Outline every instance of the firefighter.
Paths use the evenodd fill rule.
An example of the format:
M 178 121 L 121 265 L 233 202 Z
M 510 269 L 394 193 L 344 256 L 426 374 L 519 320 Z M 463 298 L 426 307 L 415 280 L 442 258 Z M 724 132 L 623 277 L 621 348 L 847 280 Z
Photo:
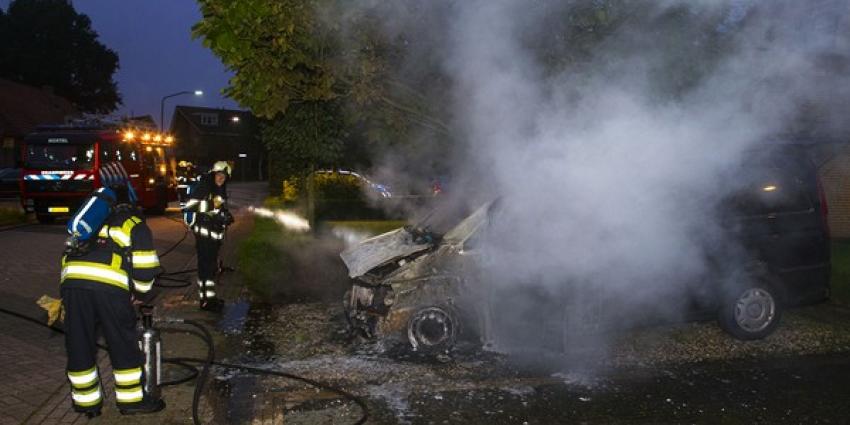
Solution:
M 198 178 L 196 167 L 191 162 L 185 161 L 179 161 L 177 168 L 177 184 L 178 200 L 181 207 L 184 207 L 188 196 L 189 188 L 197 182 Z
M 101 181 L 114 192 L 115 198 L 111 210 L 94 238 L 83 247 L 74 246 L 67 249 L 62 258 L 61 285 L 62 302 L 65 309 L 65 323 L 67 359 L 67 375 L 70 382 L 73 409 L 92 417 L 99 416 L 102 407 L 103 393 L 96 361 L 98 329 L 105 338 L 114 375 L 116 402 L 121 414 L 153 413 L 165 408 L 164 400 L 152 398 L 143 391 L 143 357 L 139 349 L 133 293 L 147 294 L 153 286 L 154 279 L 161 270 L 151 233 L 135 203 L 135 194 L 126 177 L 116 177 L 114 170 L 123 168 L 117 163 L 111 163 L 100 169 Z
M 216 296 L 216 278 L 218 274 L 218 253 L 224 237 L 226 227 L 233 223 L 233 218 L 226 206 L 227 197 L 226 184 L 231 176 L 231 166 L 225 161 L 218 161 L 191 191 L 189 198 L 184 209 L 184 218 L 195 236 L 197 256 L 197 270 L 199 290 L 200 308 L 209 311 L 220 311 L 223 305 L 222 301 Z

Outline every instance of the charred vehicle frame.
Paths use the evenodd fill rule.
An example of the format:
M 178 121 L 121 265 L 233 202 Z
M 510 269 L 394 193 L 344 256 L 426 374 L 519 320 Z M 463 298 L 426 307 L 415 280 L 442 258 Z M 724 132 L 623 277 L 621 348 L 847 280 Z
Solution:
M 785 307 L 822 301 L 829 297 L 830 253 L 826 200 L 814 164 L 798 145 L 766 149 L 745 160 L 748 178 L 742 178 L 734 192 L 719 204 L 725 232 L 741 246 L 735 268 L 721 266 L 730 262 L 718 261 L 714 270 L 696 281 L 681 284 L 682 304 L 689 311 L 686 320 L 717 319 L 720 327 L 739 340 L 762 339 L 775 330 Z M 476 247 L 481 232 L 492 222 L 498 203 L 489 201 L 445 233 L 433 232 L 426 226 L 409 226 L 367 239 L 343 252 L 341 256 L 349 270 L 352 284 L 344 299 L 346 315 L 353 330 L 368 338 L 379 338 L 402 343 L 412 350 L 429 352 L 449 350 L 462 335 L 479 343 L 492 344 L 494 327 L 518 325 L 505 322 L 498 312 L 510 307 L 512 297 L 509 292 L 496 294 L 491 285 L 485 285 L 481 265 L 485 258 Z M 600 323 L 620 313 L 608 305 L 603 288 L 593 287 L 592 282 L 576 297 L 576 285 L 564 285 L 563 294 L 556 294 L 554 303 L 550 294 L 537 294 L 540 302 L 527 317 L 527 329 L 552 327 L 560 333 L 560 348 L 567 348 L 575 332 L 594 332 L 608 326 Z M 612 323 L 636 323 L 630 318 L 615 317 Z M 533 284 L 522 287 L 525 296 L 536 289 Z M 722 257 L 726 253 L 709 251 L 708 256 Z

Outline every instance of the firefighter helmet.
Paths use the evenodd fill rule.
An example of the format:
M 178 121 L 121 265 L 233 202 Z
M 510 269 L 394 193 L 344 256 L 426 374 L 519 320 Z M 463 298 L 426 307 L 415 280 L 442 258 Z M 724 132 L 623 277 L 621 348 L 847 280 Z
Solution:
M 216 161 L 210 171 L 212 173 L 222 172 L 226 174 L 229 179 L 231 175 L 231 167 L 229 163 L 225 161 Z
M 128 202 L 134 204 L 139 200 L 133 188 L 130 177 L 123 165 L 119 161 L 114 161 L 103 164 L 100 168 L 99 173 L 101 183 L 104 187 L 108 187 L 112 189 L 118 197 L 117 202 L 122 203 Z

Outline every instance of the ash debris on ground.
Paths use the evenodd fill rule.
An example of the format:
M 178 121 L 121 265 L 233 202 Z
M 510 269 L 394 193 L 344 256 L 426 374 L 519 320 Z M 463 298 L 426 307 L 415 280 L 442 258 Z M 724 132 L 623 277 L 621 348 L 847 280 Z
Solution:
M 499 402 L 521 408 L 549 399 L 552 386 L 563 388 L 576 403 L 589 404 L 607 400 L 612 394 L 620 396 L 631 394 L 621 381 L 623 376 L 637 377 L 637 381 L 671 379 L 685 386 L 693 386 L 699 380 L 716 378 L 692 368 L 697 365 L 729 361 L 736 362 L 813 354 L 850 353 L 850 311 L 840 306 L 819 306 L 800 309 L 785 315 L 786 326 L 763 341 L 748 343 L 732 340 L 710 323 L 691 323 L 634 330 L 615 335 L 609 355 L 596 358 L 599 363 L 582 362 L 583 369 L 577 369 L 569 353 L 540 353 L 541 362 L 525 363 L 508 356 L 476 350 L 452 352 L 448 362 L 414 356 L 400 356 L 380 344 L 354 345 L 347 335 L 342 309 L 338 304 L 313 302 L 278 306 L 255 306 L 249 315 L 243 333 L 229 337 L 243 344 L 236 355 L 240 361 L 263 368 L 281 370 L 338 386 L 366 398 L 380 419 L 375 423 L 427 423 L 422 413 L 439 407 L 439 414 L 446 420 L 463 417 L 463 411 L 452 411 L 453 403 L 480 403 L 487 405 L 485 417 L 522 419 L 522 414 L 500 411 Z M 250 392 L 258 397 L 269 397 L 274 393 L 287 394 L 287 423 L 347 423 L 342 418 L 356 418 L 358 409 L 333 394 L 329 394 L 280 377 L 252 381 Z M 679 399 L 671 390 L 670 401 L 654 400 L 673 409 L 686 410 L 688 401 Z M 231 372 L 217 379 L 232 381 L 241 374 Z M 716 385 L 733 385 L 716 379 Z M 556 367 L 559 358 L 564 366 Z

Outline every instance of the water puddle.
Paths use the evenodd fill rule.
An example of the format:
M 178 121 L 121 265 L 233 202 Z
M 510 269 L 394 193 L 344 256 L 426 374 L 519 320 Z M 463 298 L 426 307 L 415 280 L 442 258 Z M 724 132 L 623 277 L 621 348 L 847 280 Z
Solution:
M 230 336 L 242 333 L 246 322 L 251 305 L 248 301 L 243 300 L 232 303 L 226 303 L 222 318 L 217 325 L 217 329 L 226 335 Z
M 262 366 L 271 362 L 274 357 L 274 344 L 266 339 L 264 331 L 268 326 L 273 309 L 269 305 L 253 304 L 245 300 L 226 305 L 222 318 L 216 327 L 227 336 L 229 341 L 220 357 L 231 363 Z M 223 369 L 215 372 L 214 387 L 219 399 L 215 405 L 216 416 L 225 418 L 227 423 L 239 424 L 250 423 L 256 414 L 257 398 L 263 396 L 262 376 Z

